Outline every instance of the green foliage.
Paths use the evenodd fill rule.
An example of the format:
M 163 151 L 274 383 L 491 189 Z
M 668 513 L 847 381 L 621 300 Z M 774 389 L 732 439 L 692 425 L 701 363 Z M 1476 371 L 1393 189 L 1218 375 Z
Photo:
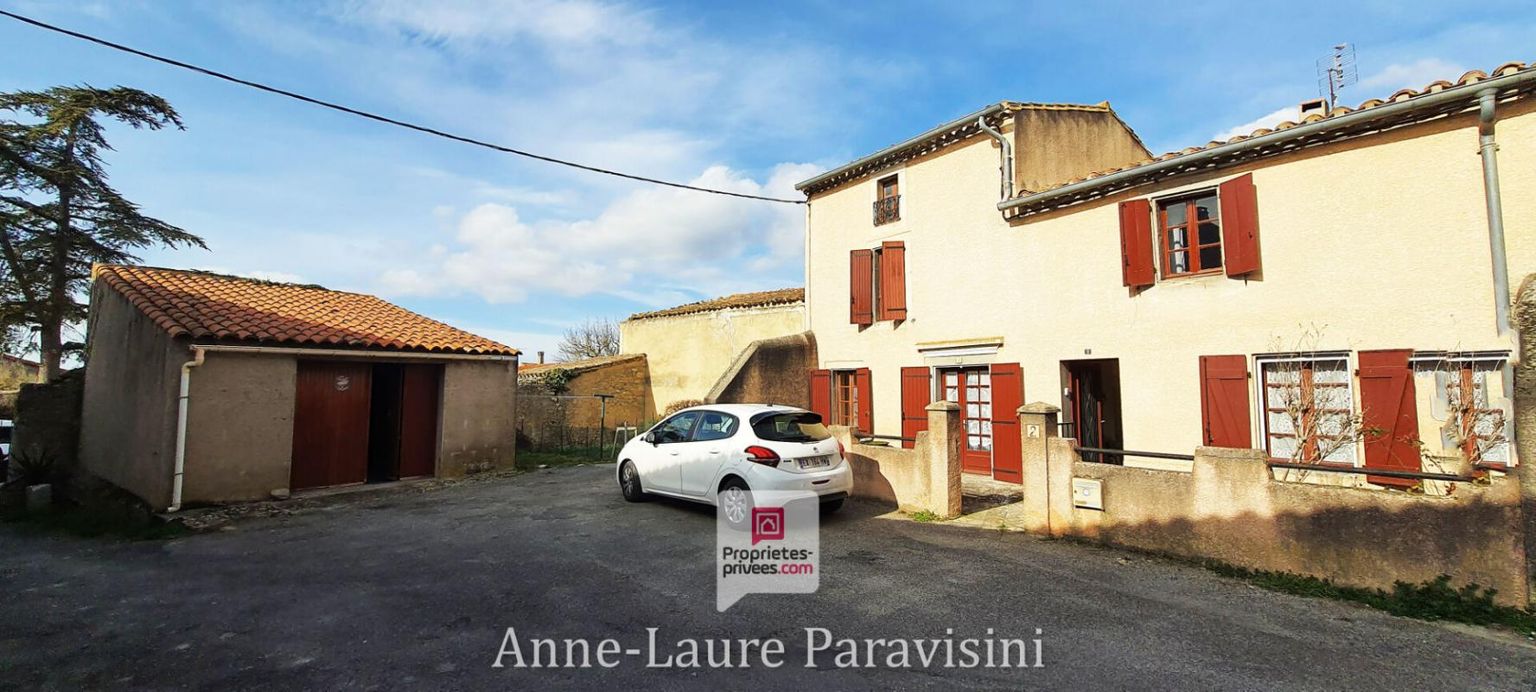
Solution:
M 85 307 L 77 298 L 85 293 L 93 263 L 120 263 L 136 261 L 133 250 L 161 245 L 206 247 L 200 238 L 161 220 L 142 214 L 138 206 L 125 198 L 109 184 L 103 152 L 111 150 L 102 121 L 111 120 L 136 129 L 183 128 L 178 114 L 162 97 L 126 87 L 106 89 L 80 86 L 0 93 L 0 328 L 30 325 L 38 326 L 43 359 L 53 375 L 62 346 L 61 325 L 84 316 Z
M 552 394 L 562 394 L 568 391 L 570 381 L 574 379 L 575 375 L 571 370 L 563 368 L 555 368 L 548 371 L 540 378 L 540 382 L 546 391 Z
M 1475 584 L 1453 588 L 1450 575 L 1442 575 L 1419 584 L 1397 581 L 1391 591 L 1338 585 L 1329 580 L 1283 572 L 1253 570 L 1207 560 L 1203 566 L 1222 575 L 1241 579 L 1270 590 L 1306 596 L 1331 598 L 1356 602 L 1400 616 L 1433 621 L 1451 621 L 1482 625 L 1498 625 L 1512 628 L 1536 636 L 1536 612 L 1495 603 L 1496 590 Z
M 915 522 L 924 523 L 934 522 L 939 520 L 939 516 L 931 511 L 925 510 L 920 510 L 910 514 L 910 518 Z

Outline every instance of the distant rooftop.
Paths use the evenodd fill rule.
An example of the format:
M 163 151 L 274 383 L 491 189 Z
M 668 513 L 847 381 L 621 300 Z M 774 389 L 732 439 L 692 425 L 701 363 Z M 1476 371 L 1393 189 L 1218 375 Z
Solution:
M 704 300 L 657 311 L 637 313 L 630 316 L 628 320 L 638 320 L 676 316 L 721 310 L 772 306 L 803 303 L 805 299 L 803 288 L 786 288 L 777 290 L 742 293 Z

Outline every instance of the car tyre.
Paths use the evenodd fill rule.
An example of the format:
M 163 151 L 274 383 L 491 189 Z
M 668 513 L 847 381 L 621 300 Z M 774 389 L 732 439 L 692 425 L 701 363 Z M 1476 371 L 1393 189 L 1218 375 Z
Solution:
M 644 490 L 637 470 L 632 462 L 626 460 L 621 467 L 619 483 L 624 499 L 629 502 L 644 502 L 650 497 Z
M 753 504 L 750 488 L 745 481 L 739 478 L 733 477 L 726 480 L 721 486 L 717 496 L 717 512 L 723 515 L 728 523 L 734 529 L 746 531 L 750 524 Z
M 843 497 L 838 499 L 821 503 L 820 508 L 821 514 L 825 515 L 834 513 L 841 509 L 844 504 L 845 500 Z

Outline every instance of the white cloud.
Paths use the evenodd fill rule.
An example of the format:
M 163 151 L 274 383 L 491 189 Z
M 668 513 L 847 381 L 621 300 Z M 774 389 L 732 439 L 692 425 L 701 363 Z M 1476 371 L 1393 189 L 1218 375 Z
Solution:
M 642 39 L 648 32 L 649 23 L 643 14 L 619 4 L 579 0 L 438 0 L 428 3 L 398 0 L 369 0 L 348 3 L 342 14 L 438 40 L 465 40 L 501 43 L 527 38 L 558 44 L 605 42 L 631 43 Z
M 570 296 L 609 294 L 657 304 L 688 295 L 678 287 L 708 294 L 797 283 L 802 252 L 803 206 L 749 201 L 736 198 L 671 188 L 645 187 L 619 197 L 594 217 L 573 221 L 526 222 L 512 206 L 484 202 L 460 218 L 453 232 L 453 242 L 437 261 L 386 270 L 378 279 L 385 292 L 395 295 L 437 295 L 469 293 L 493 303 L 520 302 L 539 290 Z M 810 164 L 779 164 L 762 184 L 720 165 L 707 169 L 690 184 L 750 194 L 793 197 L 793 183 L 820 170 Z M 754 269 L 752 275 L 741 275 L 743 266 Z
M 455 325 L 461 329 L 522 351 L 520 363 L 537 363 L 537 351 L 545 351 L 546 361 L 553 360 L 557 353 L 559 343 L 562 337 L 562 333 L 551 333 L 510 330 L 475 324 L 469 325 Z
M 1374 74 L 1359 81 L 1357 87 L 1365 96 L 1359 99 L 1382 97 L 1403 88 L 1419 89 L 1432 82 L 1439 80 L 1453 81 L 1465 73 L 1466 69 L 1457 64 L 1437 58 L 1425 58 L 1406 63 L 1394 63 Z
M 1423 58 L 1412 62 L 1394 63 L 1346 88 L 1341 94 L 1339 102 L 1344 105 L 1352 105 L 1351 100 L 1359 101 L 1368 98 L 1382 98 L 1402 88 L 1418 89 L 1437 80 L 1453 81 L 1467 70 L 1457 64 L 1437 58 Z M 1212 140 L 1223 141 L 1239 135 L 1246 135 L 1260 128 L 1272 128 L 1283 121 L 1297 121 L 1300 117 L 1298 104 L 1284 106 L 1248 122 L 1230 128 L 1214 135 Z
M 1250 121 L 1233 127 L 1212 136 L 1212 140 L 1219 141 L 1225 141 L 1239 135 L 1247 135 L 1260 128 L 1271 128 L 1284 121 L 1296 121 L 1299 117 L 1299 104 L 1283 107 Z

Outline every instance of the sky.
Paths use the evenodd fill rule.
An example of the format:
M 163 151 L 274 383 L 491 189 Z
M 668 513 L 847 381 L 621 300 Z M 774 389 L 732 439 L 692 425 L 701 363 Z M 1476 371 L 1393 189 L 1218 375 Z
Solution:
M 5 9 L 162 55 L 399 119 L 585 164 L 745 193 L 796 198 L 794 183 L 1000 100 L 1095 103 L 1107 100 L 1157 154 L 1294 118 L 1295 105 L 1318 94 L 1315 60 L 1343 41 L 1356 46 L 1359 81 L 1339 99 L 1348 104 L 1513 61 L 1536 61 L 1536 13 L 1527 2 L 1437 3 L 966 2 L 629 2 L 594 0 L 183 2 L 0 0 Z M 525 351 L 554 353 L 562 330 L 592 318 L 609 319 L 729 293 L 803 285 L 804 207 L 656 187 L 515 157 L 390 127 L 229 84 L 0 18 L 0 91 L 67 85 L 132 86 L 166 97 L 185 120 L 185 131 L 110 130 L 112 182 L 148 213 L 202 236 L 209 249 L 142 250 L 147 265 L 202 269 L 370 293 Z

